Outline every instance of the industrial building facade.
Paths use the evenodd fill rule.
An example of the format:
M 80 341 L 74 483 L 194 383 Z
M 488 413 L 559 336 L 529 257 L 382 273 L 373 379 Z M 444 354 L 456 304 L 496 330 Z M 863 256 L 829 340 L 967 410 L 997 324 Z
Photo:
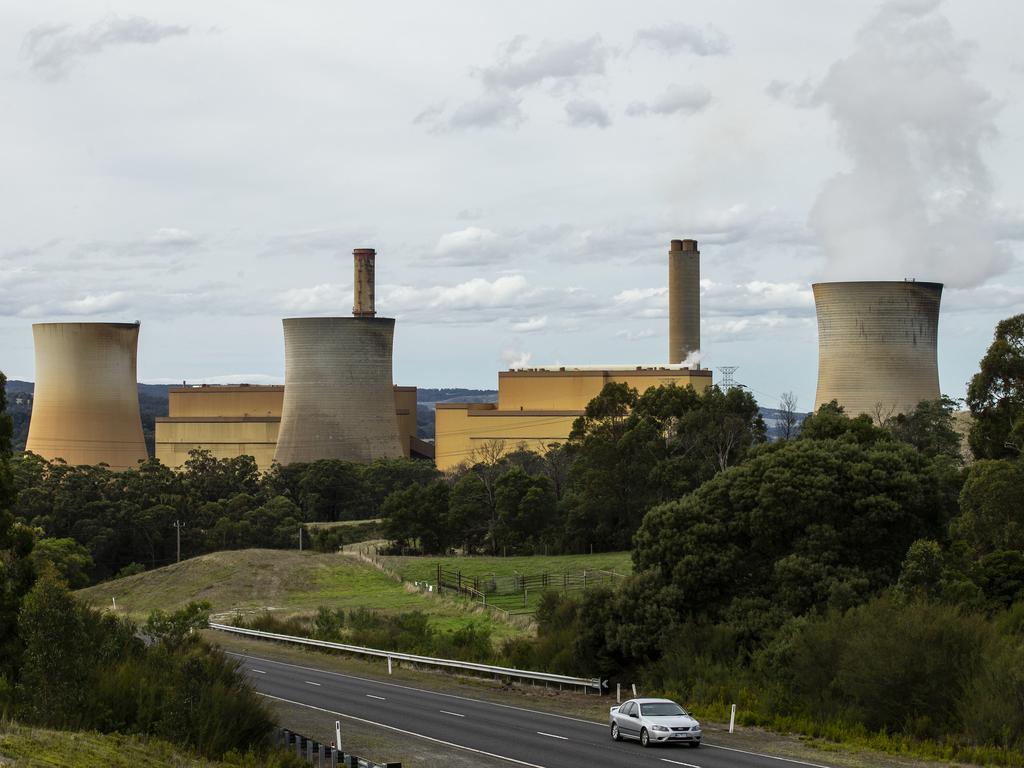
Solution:
M 285 386 L 240 385 L 236 386 L 210 386 L 176 387 L 169 389 L 168 417 L 157 417 L 155 438 L 156 458 L 169 467 L 180 468 L 189 457 L 189 450 L 208 449 L 215 458 L 232 458 L 243 455 L 253 456 L 260 471 L 271 468 L 277 447 L 285 394 Z M 416 388 L 395 386 L 393 390 L 394 411 L 401 443 L 402 455 L 420 458 L 432 458 L 432 446 L 416 438 Z
M 711 370 L 670 366 L 606 367 L 565 367 L 511 370 L 498 373 L 498 403 L 438 403 L 435 413 L 435 460 L 437 468 L 445 472 L 463 463 L 480 460 L 484 452 L 506 452 L 522 448 L 543 453 L 551 443 L 562 443 L 568 438 L 574 421 L 583 414 L 587 404 L 609 383 L 624 383 L 642 393 L 652 387 L 665 385 L 690 386 L 701 393 L 712 384 Z

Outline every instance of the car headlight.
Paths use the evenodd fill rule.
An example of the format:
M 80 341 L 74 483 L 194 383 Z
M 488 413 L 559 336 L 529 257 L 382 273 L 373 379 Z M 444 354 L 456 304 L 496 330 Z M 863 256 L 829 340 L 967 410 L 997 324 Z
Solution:
M 671 728 L 665 726 L 659 725 L 653 725 L 651 730 L 660 731 L 669 731 L 670 729 Z
M 701 727 L 700 723 L 695 723 L 695 724 L 692 728 L 692 730 L 696 731 L 700 731 Z

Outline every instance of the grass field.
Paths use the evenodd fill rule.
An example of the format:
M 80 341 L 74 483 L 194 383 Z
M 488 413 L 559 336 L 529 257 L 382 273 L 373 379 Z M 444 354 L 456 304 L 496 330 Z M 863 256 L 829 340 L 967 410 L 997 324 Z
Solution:
M 630 552 L 612 552 L 589 555 L 577 555 L 502 557 L 487 556 L 453 557 L 382 557 L 383 562 L 407 581 L 435 581 L 438 563 L 448 570 L 461 571 L 464 575 L 475 576 L 494 575 L 498 576 L 576 573 L 584 571 L 606 570 L 628 576 L 632 571 Z
M 165 742 L 153 739 L 115 734 L 102 734 L 90 732 L 70 732 L 28 727 L 0 720 L 0 765 L 12 764 L 16 766 L 52 766 L 72 768 L 183 768 L 193 766 L 213 768 L 224 764 L 200 759 Z
M 464 576 L 536 576 L 546 574 L 553 577 L 551 591 L 558 591 L 558 576 L 567 573 L 579 574 L 585 571 L 607 571 L 623 575 L 631 574 L 632 564 L 629 551 L 581 555 L 504 557 L 484 556 L 460 557 L 387 557 L 381 558 L 386 567 L 399 574 L 404 581 L 427 581 L 433 583 L 437 581 L 437 567 L 439 563 L 446 571 L 459 571 Z M 537 607 L 543 592 L 528 589 L 526 593 L 494 595 L 488 598 L 488 603 L 514 613 L 532 613 Z
M 365 608 L 395 613 L 419 610 L 428 614 L 432 625 L 438 630 L 453 630 L 474 622 L 488 624 L 495 642 L 529 633 L 527 628 L 505 622 L 460 601 L 412 591 L 371 565 L 344 555 L 284 550 L 250 549 L 209 554 L 133 576 L 107 582 L 79 591 L 77 595 L 101 608 L 110 608 L 115 598 L 118 612 L 142 620 L 154 609 L 173 610 L 193 601 L 207 600 L 215 614 L 269 610 L 283 616 L 312 614 L 321 606 L 350 609 Z

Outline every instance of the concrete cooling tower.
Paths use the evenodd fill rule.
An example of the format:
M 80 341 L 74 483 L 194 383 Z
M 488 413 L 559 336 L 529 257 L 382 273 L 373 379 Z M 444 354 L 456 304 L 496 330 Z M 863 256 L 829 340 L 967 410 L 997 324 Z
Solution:
M 671 240 L 669 255 L 669 364 L 681 364 L 693 353 L 700 349 L 700 254 L 696 240 Z
M 137 386 L 137 354 L 139 325 L 111 323 L 40 323 L 33 325 L 36 378 L 32 411 L 26 449 L 49 460 L 62 459 L 72 465 L 94 465 L 105 463 L 115 470 L 133 468 L 147 457 L 140 416 Z
M 815 408 L 834 399 L 852 416 L 863 413 L 884 418 L 913 410 L 920 401 L 938 399 L 940 394 L 937 360 L 937 334 L 942 284 L 910 281 L 817 283 L 812 286 L 816 305 L 819 342 L 819 362 Z
M 355 300 L 352 317 L 287 318 L 283 320 L 285 347 L 285 385 L 279 436 L 274 460 L 281 464 L 329 459 L 368 463 L 379 458 L 398 458 L 404 455 L 396 417 L 392 375 L 392 350 L 395 319 L 374 317 L 373 297 L 374 253 L 371 249 L 358 249 L 354 252 L 355 268 Z

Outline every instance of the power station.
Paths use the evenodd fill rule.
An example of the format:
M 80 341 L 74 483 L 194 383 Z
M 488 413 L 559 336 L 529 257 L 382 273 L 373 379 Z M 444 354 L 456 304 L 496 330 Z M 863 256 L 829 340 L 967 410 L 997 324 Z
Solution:
M 940 397 L 937 357 L 937 337 L 942 283 L 908 281 L 818 282 L 812 286 L 816 307 L 819 343 L 819 359 L 815 408 L 834 399 L 852 416 L 865 413 L 881 420 L 897 414 L 910 412 L 923 400 L 934 400 Z
M 283 320 L 285 349 L 285 386 L 280 428 L 274 461 L 282 465 L 328 458 L 367 463 L 380 458 L 397 458 L 404 455 L 396 418 L 392 376 L 392 354 L 395 319 L 375 317 L 374 300 L 374 270 L 375 252 L 371 249 L 355 249 L 354 254 L 354 304 L 352 317 L 287 318 Z
M 48 460 L 61 459 L 72 465 L 106 465 L 117 471 L 134 468 L 148 457 L 142 430 L 137 389 L 137 352 L 140 327 L 138 323 L 39 323 L 32 326 L 35 352 L 35 380 L 34 400 L 26 449 Z
M 434 445 L 416 438 L 416 388 L 393 386 L 392 359 L 395 320 L 375 316 L 375 250 L 366 247 L 353 250 L 353 316 L 284 318 L 285 386 L 180 387 L 169 390 L 169 414 L 156 420 L 156 455 L 163 464 L 180 469 L 192 449 L 204 448 L 220 459 L 252 454 L 263 471 L 272 465 L 328 459 L 362 462 L 405 456 L 433 459 L 442 471 L 472 460 L 486 445 L 492 455 L 521 448 L 544 452 L 551 444 L 564 442 L 588 403 L 609 382 L 624 383 L 641 391 L 666 383 L 706 390 L 713 375 L 696 361 L 701 347 L 700 254 L 697 240 L 672 240 L 668 252 L 668 364 L 526 367 L 499 372 L 497 403 L 437 403 Z M 910 281 L 822 282 L 813 285 L 819 337 L 819 360 L 815 408 L 834 399 L 851 415 L 866 413 L 880 419 L 913 410 L 920 401 L 940 398 L 937 364 L 937 336 L 942 284 Z M 105 464 L 120 471 L 147 459 L 139 411 L 136 382 L 139 325 L 111 323 L 35 323 L 36 389 L 26 450 L 73 464 Z
M 692 360 L 700 348 L 700 255 L 697 240 L 672 240 L 668 251 L 669 333 L 669 364 L 631 365 L 530 367 L 498 372 L 498 403 L 438 403 L 435 412 L 435 463 L 440 470 L 450 470 L 463 463 L 479 460 L 485 452 L 490 456 L 524 448 L 543 454 L 551 445 L 566 442 L 576 419 L 583 415 L 587 405 L 607 383 L 623 383 L 642 392 L 652 387 L 664 385 L 691 386 L 700 393 L 712 384 L 712 373 Z

